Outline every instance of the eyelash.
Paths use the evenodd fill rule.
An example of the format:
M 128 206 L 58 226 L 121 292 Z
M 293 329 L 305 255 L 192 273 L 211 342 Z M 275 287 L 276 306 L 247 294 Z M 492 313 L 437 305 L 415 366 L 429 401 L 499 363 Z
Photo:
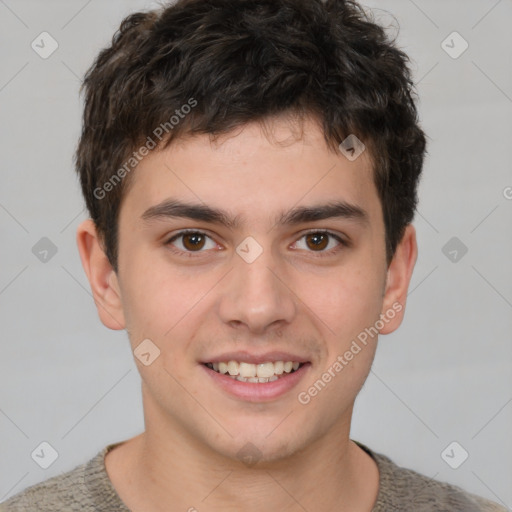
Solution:
M 207 251 L 184 251 L 180 249 L 176 249 L 171 243 L 185 235 L 190 234 L 197 234 L 213 240 L 213 238 L 203 231 L 190 229 L 191 230 L 184 230 L 174 235 L 163 244 L 168 247 L 173 253 L 186 258 L 201 257 L 201 253 L 205 252 Z M 338 246 L 328 251 L 307 251 L 314 253 L 316 257 L 328 257 L 338 253 L 342 249 L 350 246 L 349 242 L 345 241 L 339 236 L 327 230 L 312 230 L 303 234 L 298 240 L 300 240 L 310 234 L 323 234 L 328 235 L 340 243 Z

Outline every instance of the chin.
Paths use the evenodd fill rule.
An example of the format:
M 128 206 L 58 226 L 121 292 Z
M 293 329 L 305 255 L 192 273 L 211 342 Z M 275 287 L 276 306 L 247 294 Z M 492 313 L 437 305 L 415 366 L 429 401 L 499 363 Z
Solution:
M 298 452 L 309 443 L 307 439 L 299 439 L 295 436 L 291 436 L 290 432 L 298 432 L 298 428 L 290 425 L 284 428 L 284 425 L 278 426 L 283 417 L 271 425 L 267 422 L 260 423 L 261 428 L 257 428 L 253 425 L 245 430 L 238 427 L 236 436 L 232 438 L 228 436 L 223 436 L 223 444 L 219 445 L 218 438 L 209 446 L 222 456 L 243 463 L 247 466 L 261 468 L 280 461 L 284 461 Z

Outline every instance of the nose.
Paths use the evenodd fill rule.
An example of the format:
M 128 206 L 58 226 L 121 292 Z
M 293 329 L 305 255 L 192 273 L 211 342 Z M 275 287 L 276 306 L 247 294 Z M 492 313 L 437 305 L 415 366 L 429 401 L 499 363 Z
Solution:
M 262 254 L 250 264 L 236 254 L 234 258 L 234 268 L 229 274 L 222 293 L 219 308 L 219 314 L 223 322 L 234 328 L 247 330 L 255 334 L 263 334 L 272 329 L 276 329 L 290 323 L 296 314 L 296 305 L 294 301 L 293 286 L 284 272 L 279 270 L 274 261 L 270 250 L 264 250 Z

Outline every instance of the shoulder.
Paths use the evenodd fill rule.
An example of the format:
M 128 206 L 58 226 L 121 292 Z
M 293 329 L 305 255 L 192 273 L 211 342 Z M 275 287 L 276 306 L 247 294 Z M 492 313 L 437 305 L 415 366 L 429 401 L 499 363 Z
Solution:
M 90 460 L 66 472 L 26 488 L 0 504 L 0 512 L 48 512 L 57 510 L 97 512 L 97 508 L 91 498 L 89 483 L 95 468 L 101 467 L 97 464 L 103 460 L 102 456 L 106 449 L 105 448 Z
M 491 501 L 467 492 L 461 488 L 447 483 L 435 480 L 412 470 L 399 466 L 386 456 L 372 451 L 360 443 L 356 443 L 373 457 L 379 467 L 380 479 L 378 497 L 373 512 L 403 512 L 412 510 L 419 512 L 507 512 L 506 508 Z
M 83 492 L 81 488 L 83 483 L 84 464 L 67 472 L 31 486 L 16 494 L 4 502 L 0 504 L 0 512 L 26 512 L 40 510 L 40 511 L 55 510 L 57 506 L 68 505 L 66 506 L 80 505 L 80 496 Z

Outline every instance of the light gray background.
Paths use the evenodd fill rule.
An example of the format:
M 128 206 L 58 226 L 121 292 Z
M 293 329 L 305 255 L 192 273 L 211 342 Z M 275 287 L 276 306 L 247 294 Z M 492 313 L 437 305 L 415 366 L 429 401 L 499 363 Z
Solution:
M 512 1 L 376 0 L 367 3 L 384 24 L 400 24 L 399 44 L 411 55 L 419 93 L 422 124 L 430 138 L 416 221 L 420 251 L 409 294 L 405 322 L 396 333 L 381 338 L 374 368 L 356 404 L 352 437 L 389 456 L 397 462 L 436 479 L 450 482 L 512 507 L 512 343 L 512 199 L 512 143 Z M 2 331 L 0 369 L 0 502 L 33 484 L 70 469 L 92 457 L 108 443 L 129 438 L 143 430 L 140 381 L 125 332 L 110 331 L 100 324 L 75 243 L 75 228 L 86 217 L 72 160 L 82 120 L 78 81 L 127 13 L 157 5 L 148 1 L 0 0 L 0 75 L 1 149 L 0 224 L 2 232 L 0 251 L 0 310 Z M 31 49 L 31 43 L 42 31 L 48 31 L 60 46 L 48 59 L 42 59 Z M 440 454 L 454 440 L 468 451 L 470 457 L 455 471 L 446 464 Z M 60 456 L 47 470 L 39 468 L 30 454 L 44 440 L 55 448 Z M 440 45 L 455 30 L 470 44 L 467 52 L 453 60 Z M 455 235 L 470 249 L 456 264 L 443 255 L 442 248 Z M 31 251 L 40 238 L 47 237 L 59 248 L 57 254 L 44 264 Z

